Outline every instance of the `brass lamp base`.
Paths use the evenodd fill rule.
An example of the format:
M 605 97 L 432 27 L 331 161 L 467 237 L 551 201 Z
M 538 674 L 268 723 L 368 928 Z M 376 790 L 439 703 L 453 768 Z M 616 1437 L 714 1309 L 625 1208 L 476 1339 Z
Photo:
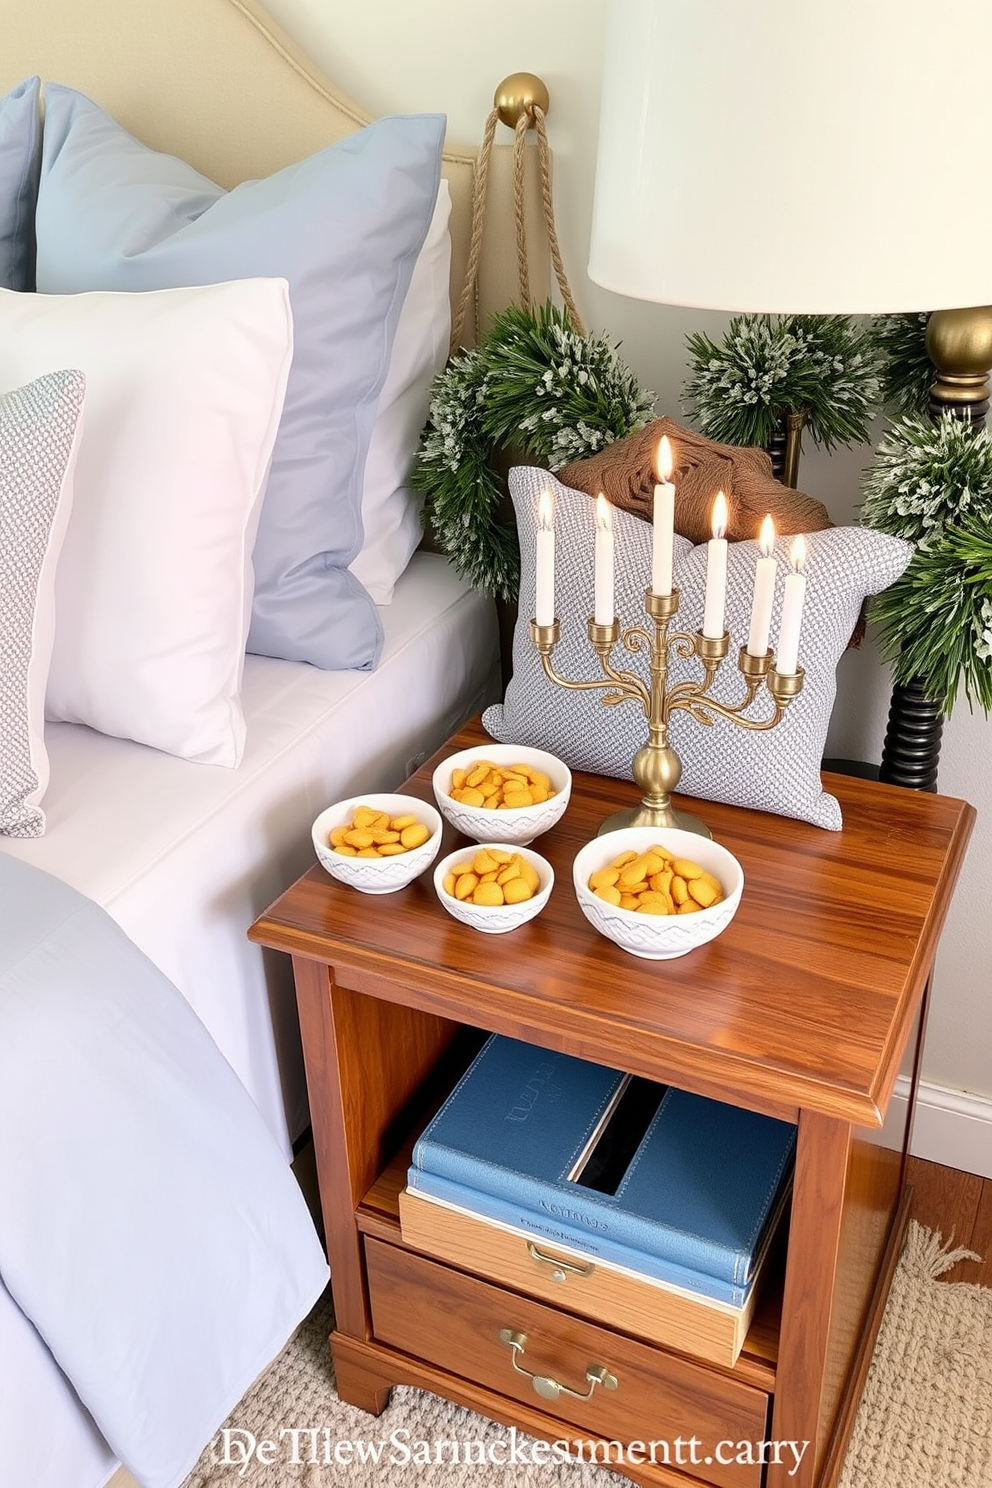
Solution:
M 958 419 L 982 426 L 989 408 L 989 371 L 992 366 L 992 306 L 934 311 L 929 318 L 926 333 L 926 348 L 937 372 L 930 392 L 930 410 L 934 418 L 949 410 Z

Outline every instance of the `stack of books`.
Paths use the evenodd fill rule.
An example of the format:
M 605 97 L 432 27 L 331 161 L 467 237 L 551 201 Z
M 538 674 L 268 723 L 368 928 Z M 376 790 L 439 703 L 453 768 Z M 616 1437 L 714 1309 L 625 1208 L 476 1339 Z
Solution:
M 795 1125 L 504 1037 L 491 1037 L 415 1145 L 400 1215 L 405 1240 L 457 1264 L 468 1235 L 475 1257 L 489 1249 L 494 1259 L 489 1274 L 527 1287 L 527 1274 L 501 1274 L 498 1256 L 508 1255 L 506 1235 L 525 1245 L 538 1295 L 555 1295 L 553 1283 L 579 1280 L 559 1302 L 596 1317 L 612 1298 L 627 1296 L 645 1335 L 729 1365 L 737 1359 L 751 1318 L 763 1265 L 789 1193 L 796 1134 Z

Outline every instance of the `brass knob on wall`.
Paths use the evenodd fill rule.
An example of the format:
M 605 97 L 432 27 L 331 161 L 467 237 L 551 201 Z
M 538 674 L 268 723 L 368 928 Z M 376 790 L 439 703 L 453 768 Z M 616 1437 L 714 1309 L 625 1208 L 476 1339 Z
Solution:
M 517 72 L 505 78 L 498 86 L 494 95 L 494 105 L 498 111 L 501 122 L 515 130 L 519 117 L 530 114 L 535 104 L 546 116 L 550 105 L 550 97 L 547 87 L 540 78 L 530 72 Z

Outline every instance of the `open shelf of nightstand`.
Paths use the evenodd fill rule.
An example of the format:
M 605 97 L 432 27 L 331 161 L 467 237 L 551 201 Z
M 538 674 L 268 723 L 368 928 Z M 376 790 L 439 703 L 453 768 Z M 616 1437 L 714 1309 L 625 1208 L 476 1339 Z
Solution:
M 773 1243 L 762 1281 L 762 1290 L 741 1356 L 731 1373 L 760 1389 L 770 1393 L 774 1391 L 784 1284 L 787 1225 L 783 1225 Z M 400 1222 L 399 1197 L 405 1185 L 415 1139 L 413 1135 L 401 1147 L 365 1196 L 356 1211 L 356 1222 L 361 1233 L 395 1245 L 403 1245 Z

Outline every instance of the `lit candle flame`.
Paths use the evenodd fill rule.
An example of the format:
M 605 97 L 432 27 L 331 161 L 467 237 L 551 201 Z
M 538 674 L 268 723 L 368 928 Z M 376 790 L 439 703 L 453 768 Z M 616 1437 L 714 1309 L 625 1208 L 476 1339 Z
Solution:
M 655 464 L 656 482 L 670 482 L 674 466 L 671 444 L 667 436 L 662 436 L 656 452 Z
M 759 541 L 761 552 L 764 557 L 772 556 L 774 548 L 776 534 L 772 517 L 769 513 L 763 521 L 761 527 Z
M 599 493 L 596 499 L 596 526 L 608 532 L 612 527 L 612 522 L 610 506 L 603 493 Z
M 729 511 L 727 499 L 724 493 L 721 489 L 715 498 L 712 515 L 712 533 L 714 538 L 722 538 L 726 535 Z
M 800 534 L 794 540 L 790 549 L 790 561 L 793 571 L 800 572 L 804 569 L 807 558 L 807 544 L 804 536 Z
M 553 502 L 550 492 L 546 490 L 540 493 L 538 505 L 538 527 L 543 530 L 551 530 L 553 523 Z

